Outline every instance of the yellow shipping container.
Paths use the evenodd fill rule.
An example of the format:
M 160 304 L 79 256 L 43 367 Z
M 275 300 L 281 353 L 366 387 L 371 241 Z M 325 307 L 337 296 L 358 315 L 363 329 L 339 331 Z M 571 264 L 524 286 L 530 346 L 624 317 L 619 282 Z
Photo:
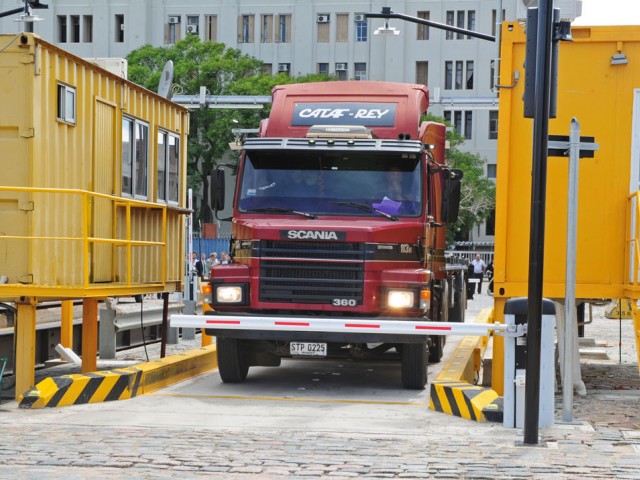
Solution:
M 0 168 L 0 300 L 13 301 L 21 297 L 46 298 L 74 298 L 129 295 L 141 293 L 180 290 L 184 271 L 184 227 L 188 114 L 186 109 L 91 63 L 66 52 L 32 34 L 23 33 L 15 35 L 0 35 Z
M 557 107 L 557 117 L 549 121 L 549 135 L 568 135 L 571 120 L 574 116 L 581 123 L 581 136 L 593 136 L 600 147 L 593 157 L 579 159 L 578 231 L 577 242 L 576 297 L 580 299 L 638 297 L 638 234 L 627 227 L 640 225 L 634 212 L 640 180 L 640 29 L 636 26 L 572 27 L 573 42 L 560 42 Z M 495 294 L 498 305 L 509 297 L 527 296 L 529 258 L 532 152 L 532 120 L 523 117 L 525 38 L 524 26 L 515 23 L 504 23 L 501 50 L 501 84 L 508 84 L 519 71 L 519 80 L 513 89 L 500 89 L 498 151 L 495 268 Z M 568 158 L 549 157 L 548 161 L 543 296 L 550 298 L 565 298 L 565 289 L 568 169 Z M 628 62 L 612 61 L 613 55 L 624 55 Z

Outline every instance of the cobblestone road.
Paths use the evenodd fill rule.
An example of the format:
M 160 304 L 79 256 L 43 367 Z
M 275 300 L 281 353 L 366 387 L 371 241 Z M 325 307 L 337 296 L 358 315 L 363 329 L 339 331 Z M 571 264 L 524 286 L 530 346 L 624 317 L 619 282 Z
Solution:
M 575 423 L 555 425 L 541 430 L 541 441 L 539 446 L 522 446 L 522 432 L 490 423 L 480 424 L 434 412 L 426 412 L 412 432 L 376 434 L 354 431 L 304 430 L 300 428 L 218 428 L 205 422 L 199 427 L 154 427 L 127 424 L 115 417 L 111 425 L 92 425 L 91 406 L 66 407 L 86 412 L 85 424 L 68 424 L 66 408 L 31 411 L 17 410 L 15 402 L 4 402 L 0 407 L 0 479 L 124 478 L 128 479 L 199 478 L 245 479 L 366 478 L 510 479 L 515 478 L 555 479 L 600 478 L 640 479 L 640 382 L 631 320 L 608 320 L 595 308 L 593 323 L 586 326 L 586 337 L 597 339 L 597 346 L 607 354 L 583 359 L 582 375 L 587 388 L 587 396 L 574 398 Z M 490 298 L 481 294 L 471 307 L 477 309 L 490 302 Z M 140 351 L 119 354 L 122 360 L 136 360 Z M 269 416 L 270 404 L 266 402 L 259 407 Z M 339 404 L 332 407 L 325 404 L 321 411 L 344 408 Z M 558 392 L 556 406 L 560 412 L 562 397 Z M 155 347 L 149 347 L 149 355 L 155 358 Z M 188 342 L 171 349 L 189 348 Z

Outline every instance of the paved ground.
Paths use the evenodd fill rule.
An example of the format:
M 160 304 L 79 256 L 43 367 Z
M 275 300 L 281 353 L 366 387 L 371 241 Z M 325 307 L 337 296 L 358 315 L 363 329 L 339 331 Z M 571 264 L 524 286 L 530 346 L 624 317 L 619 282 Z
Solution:
M 195 398 L 181 405 L 201 415 L 188 425 L 170 426 L 160 419 L 146 423 L 132 418 L 108 417 L 109 413 L 98 406 L 82 406 L 34 411 L 18 410 L 14 401 L 0 404 L 0 478 L 38 479 L 99 478 L 153 479 L 158 478 L 249 478 L 253 479 L 272 478 L 454 478 L 483 479 L 539 478 L 543 479 L 610 478 L 640 479 L 640 379 L 631 320 L 604 319 L 601 307 L 594 310 L 593 322 L 585 326 L 585 337 L 597 340 L 595 347 L 586 350 L 582 362 L 582 372 L 588 395 L 574 398 L 575 423 L 555 425 L 541 430 L 541 443 L 537 446 L 522 446 L 522 431 L 488 423 L 480 424 L 434 412 L 425 412 L 415 406 L 391 405 L 384 409 L 384 420 L 370 415 L 372 425 L 396 419 L 400 425 L 415 419 L 405 432 L 351 428 L 348 424 L 349 412 L 367 417 L 369 406 L 325 403 L 315 405 L 315 419 L 309 417 L 308 410 L 295 403 L 253 402 L 247 404 L 257 416 L 276 416 L 276 409 L 291 409 L 291 423 L 278 428 L 266 423 L 233 427 L 227 422 L 218 426 L 201 412 L 227 408 L 245 401 L 220 398 Z M 127 410 L 143 404 L 152 418 L 155 411 L 170 416 L 169 396 L 148 396 L 123 403 L 121 417 L 127 417 Z M 469 303 L 468 313 L 472 315 L 491 303 L 491 297 L 482 293 Z M 146 357 L 142 348 L 117 354 L 121 363 L 135 362 Z M 323 418 L 344 419 L 344 429 L 323 427 Z M 169 347 L 170 352 L 200 346 L 197 340 Z M 148 347 L 150 358 L 158 358 L 159 345 Z M 557 394 L 557 410 L 561 410 L 561 396 Z M 306 416 L 296 418 L 297 409 Z

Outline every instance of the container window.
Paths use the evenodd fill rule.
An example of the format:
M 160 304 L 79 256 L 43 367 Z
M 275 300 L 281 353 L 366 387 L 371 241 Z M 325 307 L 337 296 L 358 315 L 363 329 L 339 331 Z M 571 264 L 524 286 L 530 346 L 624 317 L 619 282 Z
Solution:
M 180 139 L 176 136 L 163 131 L 159 131 L 158 136 L 158 201 L 178 204 L 179 194 L 179 161 L 180 151 L 179 147 Z
M 149 126 L 136 120 L 127 118 L 123 118 L 122 143 L 122 194 L 128 196 L 133 196 L 146 199 L 148 195 L 148 158 Z
M 75 88 L 62 84 L 58 84 L 58 96 L 57 119 L 72 124 L 76 125 L 76 92 Z

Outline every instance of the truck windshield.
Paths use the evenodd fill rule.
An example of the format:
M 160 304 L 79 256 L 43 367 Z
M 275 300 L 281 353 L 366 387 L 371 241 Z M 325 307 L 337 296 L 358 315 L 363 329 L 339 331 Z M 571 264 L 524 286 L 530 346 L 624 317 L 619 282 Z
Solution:
M 250 151 L 245 154 L 239 193 L 236 197 L 238 209 L 243 212 L 262 211 L 270 208 L 272 212 L 294 210 L 316 214 L 380 216 L 380 212 L 395 216 L 418 216 L 422 211 L 423 186 L 421 172 L 422 163 L 419 156 L 403 154 L 391 155 L 386 151 L 383 155 L 372 152 L 346 152 Z M 353 208 L 358 204 L 366 208 Z

